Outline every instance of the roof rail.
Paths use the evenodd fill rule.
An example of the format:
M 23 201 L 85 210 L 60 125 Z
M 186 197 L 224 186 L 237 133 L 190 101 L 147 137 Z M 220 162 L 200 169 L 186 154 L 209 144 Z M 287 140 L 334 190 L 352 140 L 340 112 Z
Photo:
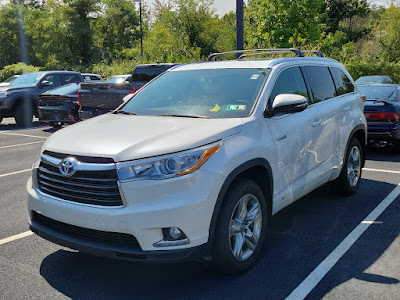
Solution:
M 318 57 L 322 57 L 322 58 L 324 57 L 323 53 L 319 50 L 303 50 L 302 52 L 305 54 L 309 53 L 314 54 Z
M 251 56 L 270 54 L 289 53 L 294 53 L 298 57 L 304 57 L 304 56 L 303 52 L 299 49 L 295 48 L 277 48 L 273 49 L 262 49 L 240 50 L 232 51 L 217 53 L 213 53 L 209 56 L 207 60 L 210 61 L 216 61 L 216 57 L 226 55 L 233 54 L 240 54 L 239 59 L 246 57 Z M 251 52 L 255 52 L 253 53 L 249 53 Z

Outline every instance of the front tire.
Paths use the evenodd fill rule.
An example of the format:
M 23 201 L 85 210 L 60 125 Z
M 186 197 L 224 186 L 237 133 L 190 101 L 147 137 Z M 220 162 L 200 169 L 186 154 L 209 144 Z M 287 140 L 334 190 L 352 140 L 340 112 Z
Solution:
M 17 104 L 14 110 L 14 117 L 16 122 L 18 126 L 23 127 L 31 127 L 33 124 L 33 112 L 32 105 L 29 99 L 24 99 L 24 100 Z
M 233 182 L 224 200 L 219 216 L 212 251 L 212 263 L 215 268 L 222 273 L 230 275 L 239 274 L 248 271 L 257 261 L 266 238 L 268 219 L 267 204 L 263 193 L 261 189 L 254 181 L 246 179 L 240 179 Z
M 335 182 L 335 186 L 337 190 L 340 195 L 348 196 L 356 193 L 359 187 L 361 181 L 362 171 L 363 151 L 360 142 L 356 137 L 352 137 L 348 146 L 346 153 L 342 170 L 339 176 Z

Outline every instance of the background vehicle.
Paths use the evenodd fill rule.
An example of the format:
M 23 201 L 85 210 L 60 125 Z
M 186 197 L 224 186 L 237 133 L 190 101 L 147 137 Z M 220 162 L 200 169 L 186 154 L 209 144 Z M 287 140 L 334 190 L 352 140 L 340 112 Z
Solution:
M 71 83 L 49 91 L 39 95 L 39 103 L 38 108 L 39 120 L 48 124 L 54 127 L 59 127 L 66 123 L 73 123 L 79 120 L 79 116 L 78 112 L 79 108 L 78 94 L 80 89 L 81 83 Z
M 123 99 L 126 95 L 134 93 L 137 91 L 148 82 L 170 68 L 177 64 L 165 64 L 157 63 L 159 64 L 138 65 L 133 72 L 131 82 L 124 82 L 124 84 L 110 82 L 88 83 L 82 84 L 80 98 L 81 107 L 79 111 L 80 119 L 84 120 L 92 117 L 106 113 L 115 109 L 123 103 Z
M 357 84 L 371 84 L 378 83 L 393 84 L 396 82 L 389 76 L 373 75 L 375 76 L 363 76 L 359 78 L 354 82 Z
M 3 82 L 0 83 L 0 87 L 6 86 L 10 85 L 12 81 L 13 81 L 21 75 L 14 75 L 7 79 Z
M 47 71 L 43 72 L 37 72 L 24 74 L 17 78 L 8 86 L 0 88 L 0 120 L 4 117 L 14 117 L 18 126 L 30 126 L 32 123 L 33 115 L 38 116 L 37 108 L 38 102 L 38 95 L 65 84 L 77 82 L 82 82 L 83 78 L 81 74 L 77 72 L 65 71 Z
M 84 73 L 82 74 L 85 82 L 98 81 L 102 81 L 103 79 L 101 75 L 97 74 Z
M 367 101 L 364 110 L 368 126 L 368 139 L 373 145 L 380 146 L 384 146 L 388 143 L 394 143 L 400 151 L 400 85 L 384 84 L 371 84 L 369 85 L 360 85 L 358 86 L 361 93 L 365 94 Z
M 116 111 L 64 128 L 47 140 L 33 168 L 32 179 L 28 184 L 28 205 L 31 228 L 37 234 L 49 240 L 72 248 L 107 257 L 149 262 L 170 261 L 205 258 L 224 273 L 237 274 L 249 270 L 257 261 L 267 237 L 267 227 L 272 215 L 324 184 L 333 181 L 341 195 L 352 195 L 358 190 L 365 160 L 366 128 L 362 97 L 344 66 L 336 61 L 319 57 L 307 57 L 298 49 L 265 49 L 252 51 L 259 54 L 295 52 L 297 58 L 257 59 L 244 55 L 238 60 L 187 64 L 169 70 L 149 83 Z

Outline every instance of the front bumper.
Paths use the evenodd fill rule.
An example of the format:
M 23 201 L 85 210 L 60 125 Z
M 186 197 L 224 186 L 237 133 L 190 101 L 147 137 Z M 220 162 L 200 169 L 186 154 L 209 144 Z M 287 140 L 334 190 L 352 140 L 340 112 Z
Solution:
M 28 183 L 28 207 L 32 231 L 49 240 L 61 245 L 102 256 L 143 260 L 154 260 L 170 258 L 170 254 L 177 259 L 191 259 L 200 252 L 197 248 L 208 243 L 210 225 L 217 197 L 225 177 L 205 171 L 199 170 L 191 174 L 176 178 L 164 180 L 150 180 L 134 181 L 121 184 L 121 192 L 124 198 L 124 206 L 118 207 L 106 207 L 83 204 L 66 201 L 43 194 L 37 189 L 32 187 L 32 178 Z M 34 212 L 53 220 L 85 229 L 90 229 L 99 231 L 132 235 L 138 241 L 138 246 L 130 249 L 119 249 L 101 242 L 89 241 L 48 228 L 37 223 L 33 217 Z M 162 228 L 177 227 L 181 229 L 190 241 L 188 245 L 157 247 L 153 245 L 163 239 Z

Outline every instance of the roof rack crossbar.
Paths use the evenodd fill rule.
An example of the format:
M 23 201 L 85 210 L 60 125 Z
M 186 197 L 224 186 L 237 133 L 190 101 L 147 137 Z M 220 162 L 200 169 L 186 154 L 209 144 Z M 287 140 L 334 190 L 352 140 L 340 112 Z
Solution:
M 318 57 L 322 57 L 322 58 L 324 57 L 323 53 L 319 50 L 303 50 L 302 52 L 305 54 L 309 53 L 314 54 Z
M 260 49 L 242 50 L 238 50 L 225 52 L 217 53 L 213 53 L 209 56 L 207 60 L 210 61 L 216 61 L 216 58 L 220 56 L 232 54 L 241 54 L 240 58 L 241 57 L 247 53 L 252 52 L 263 52 L 261 53 L 254 53 L 254 55 L 267 54 L 289 53 L 294 53 L 299 57 L 304 57 L 304 56 L 303 52 L 299 49 L 295 48 L 277 48 L 275 49 Z

